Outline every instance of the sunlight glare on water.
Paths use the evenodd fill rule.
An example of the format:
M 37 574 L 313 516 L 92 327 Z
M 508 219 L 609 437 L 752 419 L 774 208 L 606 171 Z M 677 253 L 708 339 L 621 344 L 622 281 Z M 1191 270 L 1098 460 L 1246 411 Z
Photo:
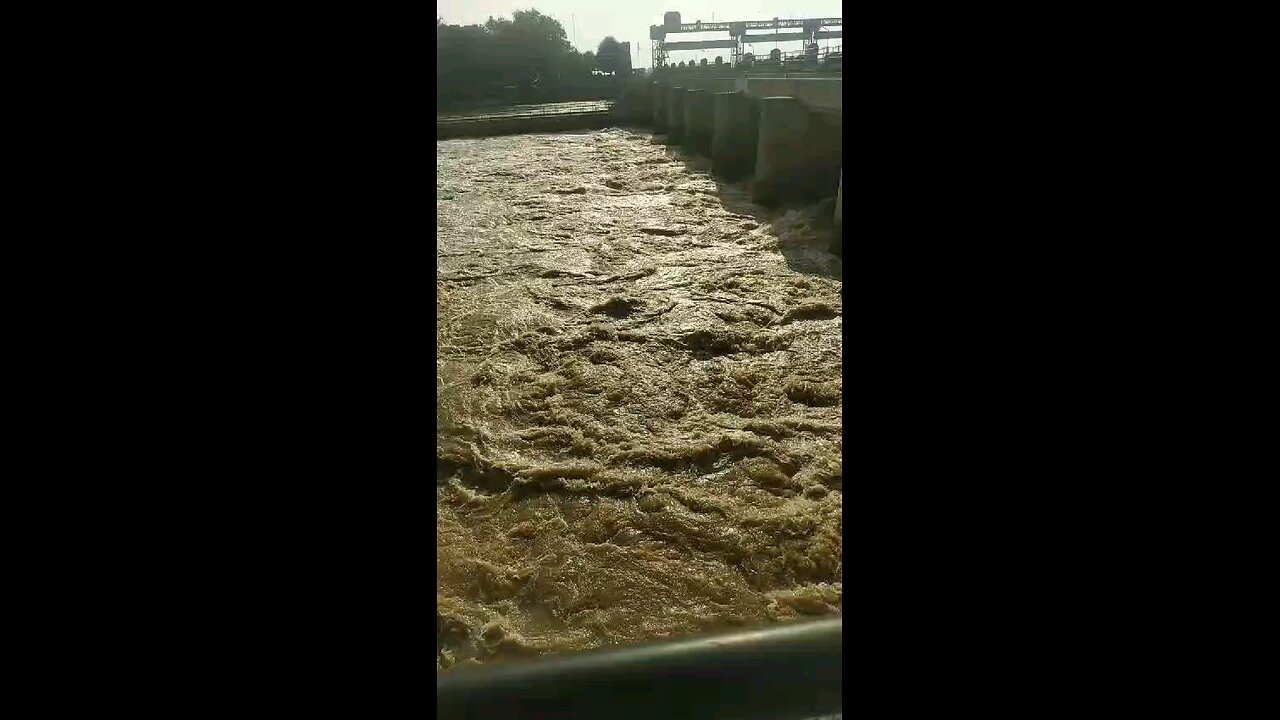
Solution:
M 437 141 L 437 668 L 653 639 L 842 612 L 841 260 L 827 252 L 832 202 L 769 212 L 750 203 L 745 187 L 718 183 L 705 166 L 635 130 L 613 130 Z

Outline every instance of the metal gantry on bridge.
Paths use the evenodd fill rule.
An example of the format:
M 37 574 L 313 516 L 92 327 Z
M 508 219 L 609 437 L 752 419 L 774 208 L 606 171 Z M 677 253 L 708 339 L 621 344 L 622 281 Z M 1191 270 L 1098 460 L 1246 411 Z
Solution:
M 670 51 L 729 48 L 731 66 L 738 66 L 744 56 L 744 45 L 759 42 L 805 41 L 805 53 L 817 54 L 817 39 L 842 38 L 842 18 L 778 19 L 758 21 L 735 21 L 682 23 L 679 12 L 666 12 L 663 24 L 650 26 L 650 39 L 652 43 L 652 67 L 657 68 L 665 65 Z M 726 31 L 730 38 L 726 40 L 708 40 L 667 42 L 666 35 L 678 33 L 705 33 Z M 793 30 L 784 33 L 782 29 Z

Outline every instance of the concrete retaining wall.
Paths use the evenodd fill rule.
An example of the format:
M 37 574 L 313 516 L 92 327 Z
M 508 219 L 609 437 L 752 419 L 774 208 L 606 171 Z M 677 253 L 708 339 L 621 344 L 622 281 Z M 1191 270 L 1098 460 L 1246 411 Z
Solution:
M 536 116 L 517 116 L 445 123 L 437 123 L 437 140 L 465 137 L 474 137 L 605 128 L 616 122 L 608 111 L 594 113 Z
M 787 96 L 796 98 L 812 111 L 842 113 L 842 79 L 814 78 L 740 78 L 735 81 L 734 89 L 741 90 L 747 95 L 760 98 L 778 96 Z

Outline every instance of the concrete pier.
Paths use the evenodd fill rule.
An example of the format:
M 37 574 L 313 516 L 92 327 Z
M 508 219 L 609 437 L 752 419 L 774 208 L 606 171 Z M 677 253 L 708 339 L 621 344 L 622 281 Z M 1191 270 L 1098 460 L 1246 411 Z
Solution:
M 702 77 L 690 75 L 654 80 L 649 98 L 656 134 L 667 134 L 667 145 L 680 145 L 689 153 L 710 154 L 715 174 L 731 182 L 749 180 L 752 200 L 768 206 L 811 202 L 836 197 L 831 252 L 842 253 L 842 95 L 840 78 L 771 77 Z
M 623 87 L 621 94 L 611 108 L 611 114 L 617 121 L 623 124 L 645 124 L 649 122 L 652 112 L 649 96 L 650 87 L 648 83 L 626 82 Z
M 678 144 L 682 141 L 683 133 L 685 88 L 681 86 L 674 86 L 667 91 L 667 128 L 668 144 Z
M 839 184 L 842 148 L 838 120 L 813 113 L 794 97 L 768 97 L 761 100 L 756 161 L 752 197 L 754 201 L 767 205 L 829 197 L 830 187 Z
M 728 181 L 734 181 L 750 175 L 754 168 L 757 145 L 757 125 L 758 111 L 754 102 L 741 91 L 717 92 L 714 97 L 714 122 L 711 151 L 714 172 Z
M 667 88 L 654 81 L 651 86 L 652 121 L 654 127 L 655 133 L 661 133 L 665 132 L 667 125 L 666 119 L 667 107 Z
M 843 243 L 842 230 L 842 170 L 838 187 L 834 217 L 835 229 L 835 233 L 832 239 L 831 248 L 832 253 L 838 255 L 842 255 L 842 247 Z
M 648 122 L 652 114 L 652 104 L 651 95 L 653 88 L 650 83 L 630 83 L 629 88 L 630 103 L 627 109 L 629 117 L 634 124 L 643 124 Z
M 809 131 L 809 113 L 796 98 L 778 96 L 762 98 L 754 184 L 752 190 L 752 199 L 762 204 L 773 205 L 794 199 L 797 193 L 797 184 L 804 183 L 804 159 L 807 154 L 804 144 Z
M 707 156 L 711 155 L 715 113 L 713 95 L 705 89 L 692 89 L 686 91 L 685 97 L 684 132 L 683 144 L 687 152 Z

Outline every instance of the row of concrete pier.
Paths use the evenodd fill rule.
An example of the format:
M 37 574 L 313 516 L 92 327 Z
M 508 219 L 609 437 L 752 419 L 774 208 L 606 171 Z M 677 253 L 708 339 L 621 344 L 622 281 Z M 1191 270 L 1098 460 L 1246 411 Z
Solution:
M 667 135 L 668 144 L 682 146 L 686 152 L 711 157 L 715 174 L 729 181 L 748 180 L 753 201 L 768 206 L 835 198 L 833 252 L 842 253 L 842 121 L 841 80 L 714 78 L 685 78 L 631 85 L 614 112 L 629 122 L 651 126 L 656 133 Z

